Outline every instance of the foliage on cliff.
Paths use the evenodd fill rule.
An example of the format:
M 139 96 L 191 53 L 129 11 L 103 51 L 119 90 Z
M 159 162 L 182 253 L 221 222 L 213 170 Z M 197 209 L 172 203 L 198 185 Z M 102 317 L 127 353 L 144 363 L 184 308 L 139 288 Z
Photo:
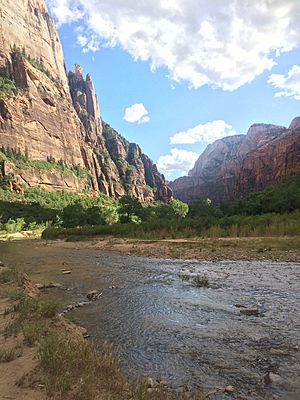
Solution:
M 0 190 L 0 211 L 2 228 L 9 232 L 18 227 L 29 229 L 32 224 L 52 224 L 55 228 L 48 228 L 47 233 L 54 236 L 61 233 L 75 235 L 109 234 L 139 237 L 153 237 L 216 236 L 238 236 L 300 234 L 300 174 L 292 179 L 282 184 L 251 195 L 244 199 L 233 203 L 224 203 L 217 205 L 206 199 L 199 200 L 188 207 L 185 203 L 176 200 L 166 203 L 158 201 L 148 204 L 143 204 L 129 196 L 124 196 L 118 202 L 102 194 L 94 198 L 87 192 L 80 195 L 63 192 L 47 192 L 37 188 L 28 188 L 22 193 L 17 193 L 6 190 Z M 54 231 L 60 227 L 72 230 Z

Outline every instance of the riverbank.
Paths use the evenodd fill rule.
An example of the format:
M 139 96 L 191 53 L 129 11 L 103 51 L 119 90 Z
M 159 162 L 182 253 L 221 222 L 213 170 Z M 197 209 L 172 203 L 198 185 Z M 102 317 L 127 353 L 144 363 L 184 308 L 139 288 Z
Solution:
M 187 398 L 175 396 L 168 392 L 166 386 L 150 378 L 142 379 L 133 383 L 128 382 L 121 371 L 118 359 L 113 353 L 110 345 L 105 345 L 102 351 L 97 350 L 93 342 L 85 340 L 86 330 L 74 324 L 58 314 L 58 305 L 53 302 L 43 298 L 36 284 L 31 281 L 26 274 L 6 267 L 1 263 L 0 268 L 0 385 L 1 399 L 36 400 L 56 399 L 73 400 L 91 399 L 100 400 L 108 399 L 115 400 L 127 399 L 136 400 L 158 400 L 178 398 Z M 197 400 L 205 397 L 198 396 Z
M 204 238 L 182 239 L 144 240 L 134 239 L 118 238 L 107 236 L 102 236 L 79 241 L 78 238 L 67 238 L 67 240 L 50 241 L 46 241 L 47 244 L 65 248 L 84 249 L 94 249 L 117 252 L 128 255 L 154 257 L 168 259 L 192 259 L 202 261 L 223 261 L 227 260 L 264 261 L 268 260 L 273 261 L 300 262 L 300 236 L 264 237 L 230 238 Z

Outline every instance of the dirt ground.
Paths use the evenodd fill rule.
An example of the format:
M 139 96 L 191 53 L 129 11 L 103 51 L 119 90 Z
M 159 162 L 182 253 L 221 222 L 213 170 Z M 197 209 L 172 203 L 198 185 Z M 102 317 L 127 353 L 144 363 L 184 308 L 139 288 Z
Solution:
M 232 260 L 241 260 L 250 261 L 259 260 L 263 261 L 270 260 L 275 261 L 300 262 L 300 237 L 264 237 L 232 238 L 178 239 L 152 240 L 143 240 L 108 237 L 96 237 L 85 241 L 75 242 L 59 241 L 55 241 L 55 246 L 60 246 L 70 248 L 100 249 L 108 251 L 114 251 L 129 255 L 157 257 L 157 258 L 190 259 L 211 261 Z
M 5 337 L 3 333 L 5 326 L 11 322 L 11 317 L 5 313 L 7 309 L 13 306 L 13 301 L 9 299 L 8 295 L 18 289 L 14 283 L 6 283 L 0 285 L 0 350 L 4 349 L 17 348 L 20 353 L 20 356 L 9 362 L 0 362 L 0 400 L 42 400 L 47 399 L 41 386 L 40 390 L 22 387 L 18 385 L 26 375 L 35 369 L 38 363 L 37 356 L 37 348 L 25 346 L 22 335 Z M 0 267 L 0 270 L 4 267 Z

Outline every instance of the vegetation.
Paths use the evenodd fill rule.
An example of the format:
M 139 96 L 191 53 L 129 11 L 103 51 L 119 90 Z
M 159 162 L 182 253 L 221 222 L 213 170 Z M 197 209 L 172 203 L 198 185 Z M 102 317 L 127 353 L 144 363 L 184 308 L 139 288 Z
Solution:
M 208 275 L 197 275 L 193 277 L 192 280 L 193 285 L 197 287 L 209 287 L 209 280 L 207 276 Z
M 90 236 L 105 235 L 121 236 L 125 237 L 145 239 L 154 239 L 202 237 L 209 237 L 213 238 L 222 237 L 245 237 L 268 236 L 300 235 L 300 212 L 296 211 L 289 214 L 271 214 L 247 217 L 237 216 L 238 223 L 227 219 L 220 219 L 218 222 L 224 226 L 214 225 L 207 227 L 207 221 L 186 219 L 187 220 L 164 220 L 154 219 L 139 223 L 129 223 L 110 225 L 98 225 L 94 226 L 88 225 L 80 227 L 69 228 L 49 227 L 43 233 L 43 237 L 49 239 L 73 237 L 80 237 L 85 238 Z
M 46 334 L 49 328 L 49 320 L 54 317 L 58 308 L 57 304 L 44 300 L 38 298 L 24 297 L 9 311 L 15 313 L 15 317 L 11 323 L 7 325 L 4 332 L 6 336 L 17 335 L 22 331 L 25 342 L 29 345 L 33 345 L 42 337 Z
M 42 59 L 34 58 L 28 53 L 27 53 L 25 48 L 23 46 L 22 48 L 18 47 L 14 44 L 11 49 L 12 55 L 19 55 L 21 56 L 29 62 L 33 67 L 37 69 L 44 74 L 55 83 L 60 86 L 62 83 L 59 78 L 54 78 L 51 74 L 49 70 L 44 66 L 43 61 Z
M 5 347 L 0 348 L 0 362 L 9 362 L 14 360 L 22 355 L 22 351 L 20 347 L 19 346 L 15 346 L 13 347 L 3 348 Z
M 98 197 L 91 197 L 87 191 L 80 194 L 62 192 L 47 192 L 37 188 L 24 188 L 23 192 L 17 193 L 0 187 L 0 229 L 8 234 L 24 229 L 41 231 L 47 227 L 43 235 L 45 238 L 70 237 L 82 238 L 95 235 L 112 235 L 146 239 L 156 239 L 190 237 L 244 237 L 296 235 L 300 235 L 300 173 L 293 178 L 275 187 L 271 187 L 261 192 L 252 194 L 244 199 L 234 202 L 217 205 L 206 199 L 198 200 L 189 206 L 178 200 L 171 200 L 168 204 L 160 201 L 143 204 L 136 199 L 129 196 L 124 196 L 117 201 L 110 198 L 100 193 Z M 12 155 L 6 151 L 1 156 L 19 158 L 16 154 Z M 50 159 L 47 163 L 55 165 L 54 161 Z
M 0 95 L 12 96 L 16 95 L 17 91 L 16 85 L 14 80 L 7 77 L 0 77 Z
M 7 160 L 13 162 L 16 167 L 22 170 L 32 168 L 39 170 L 57 170 L 64 173 L 69 174 L 73 174 L 80 178 L 90 177 L 89 171 L 85 168 L 78 165 L 72 166 L 67 166 L 62 160 L 56 161 L 52 156 L 48 156 L 47 160 L 30 160 L 26 151 L 23 155 L 19 149 L 4 148 L 3 145 L 0 150 L 0 160 Z

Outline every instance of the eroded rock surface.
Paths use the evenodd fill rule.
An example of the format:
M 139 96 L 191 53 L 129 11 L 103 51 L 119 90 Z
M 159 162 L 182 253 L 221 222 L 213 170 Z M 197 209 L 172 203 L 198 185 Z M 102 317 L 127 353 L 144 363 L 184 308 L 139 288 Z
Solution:
M 235 199 L 254 191 L 263 190 L 266 186 L 276 184 L 296 174 L 300 169 L 300 118 L 296 117 L 292 122 L 289 128 L 267 124 L 255 124 L 250 127 L 246 135 L 238 135 L 221 139 L 208 146 L 198 159 L 187 177 L 182 177 L 170 183 L 176 197 L 184 201 L 190 202 L 200 198 L 209 198 L 216 202 Z
M 16 87 L 14 95 L 0 92 L 0 147 L 15 149 L 23 154 L 27 154 L 30 160 L 46 160 L 50 158 L 62 162 L 69 167 L 79 166 L 88 169 L 91 178 L 82 180 L 75 176 L 66 182 L 66 176 L 54 170 L 46 174 L 39 171 L 14 171 L 18 176 L 18 181 L 54 190 L 61 189 L 74 191 L 86 188 L 103 192 L 109 196 L 117 198 L 126 194 L 136 197 L 142 201 L 150 201 L 156 198 L 168 200 L 173 196 L 165 180 L 151 160 L 142 153 L 138 145 L 128 142 L 119 134 L 101 120 L 99 106 L 92 79 L 89 74 L 84 79 L 82 68 L 76 64 L 74 72 L 66 73 L 62 48 L 56 28 L 47 10 L 44 0 L 21 0 L 17 2 L 10 0 L 3 0 L 1 4 L 0 21 L 0 78 L 8 78 Z

